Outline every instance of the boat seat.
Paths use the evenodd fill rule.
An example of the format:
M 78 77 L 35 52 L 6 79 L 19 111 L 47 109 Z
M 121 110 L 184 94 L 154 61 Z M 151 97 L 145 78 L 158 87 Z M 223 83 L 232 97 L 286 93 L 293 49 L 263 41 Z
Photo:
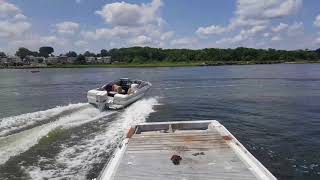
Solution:
M 130 88 L 128 89 L 128 93 L 126 94 L 133 94 L 138 88 L 139 84 L 131 84 Z
M 114 97 L 116 93 L 117 95 L 118 93 L 114 91 L 108 91 L 108 96 Z

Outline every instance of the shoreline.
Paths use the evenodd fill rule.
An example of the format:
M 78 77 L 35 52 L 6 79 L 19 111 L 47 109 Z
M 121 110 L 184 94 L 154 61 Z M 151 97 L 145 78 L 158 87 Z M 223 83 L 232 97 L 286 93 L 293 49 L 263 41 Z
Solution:
M 208 66 L 216 66 L 237 65 L 253 65 L 274 64 L 320 64 L 320 60 L 318 61 L 305 61 L 300 61 L 289 62 L 273 61 L 259 62 L 251 61 L 235 61 L 225 62 L 221 61 L 213 62 L 157 62 L 151 63 L 137 64 L 133 63 L 117 64 L 82 64 L 84 65 L 78 64 L 60 64 L 56 65 L 40 66 L 10 66 L 6 67 L 0 66 L 0 69 L 34 69 L 55 68 L 142 68 L 163 67 L 187 67 Z

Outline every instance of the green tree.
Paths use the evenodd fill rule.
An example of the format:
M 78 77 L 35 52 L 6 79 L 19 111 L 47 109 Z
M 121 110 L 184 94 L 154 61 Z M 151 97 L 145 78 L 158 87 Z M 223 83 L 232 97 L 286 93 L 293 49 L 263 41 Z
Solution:
M 73 51 L 70 51 L 65 54 L 67 57 L 77 57 L 77 53 Z
M 95 54 L 88 51 L 86 51 L 83 55 L 86 57 L 90 57 L 97 56 Z
M 39 52 L 35 51 L 31 51 L 30 54 L 31 55 L 36 57 L 40 57 L 41 56 Z
M 0 57 L 6 57 L 6 54 L 4 52 L 0 52 Z
M 21 57 L 19 58 L 24 59 L 26 56 L 31 55 L 32 55 L 32 53 L 29 49 L 22 47 L 21 47 L 16 51 L 15 55 Z
M 103 48 L 100 52 L 100 56 L 103 57 L 108 56 L 108 51 L 104 49 Z
M 85 57 L 84 55 L 80 54 L 79 54 L 76 59 L 75 62 L 75 64 L 86 64 Z
M 46 57 L 47 57 L 53 53 L 54 51 L 54 49 L 53 48 L 48 46 L 43 46 L 45 47 L 40 47 L 39 50 L 40 55 Z

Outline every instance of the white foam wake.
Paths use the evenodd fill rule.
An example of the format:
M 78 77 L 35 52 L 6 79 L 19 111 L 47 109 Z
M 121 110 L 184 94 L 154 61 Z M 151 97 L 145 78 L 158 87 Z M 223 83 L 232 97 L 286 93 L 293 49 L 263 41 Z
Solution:
M 110 114 L 115 112 L 104 112 L 102 113 L 97 109 L 91 106 L 86 106 L 86 108 L 74 112 L 68 115 L 63 116 L 52 122 L 39 126 L 8 136 L 0 138 L 0 164 L 5 163 L 10 157 L 15 156 L 27 150 L 33 146 L 37 144 L 40 139 L 45 136 L 51 131 L 59 127 L 68 128 L 74 126 L 78 126 L 85 123 L 99 119 Z
M 217 85 L 201 86 L 188 86 L 190 87 L 186 86 L 182 87 L 183 86 L 172 87 L 158 88 L 161 89 L 169 90 L 178 89 L 186 89 L 201 88 L 213 88 L 226 87 L 230 87 L 237 86 L 239 85 L 235 85 L 229 84 L 231 85 Z
M 120 142 L 123 136 L 132 125 L 139 123 L 144 122 L 149 115 L 154 111 L 153 107 L 158 104 L 157 98 L 150 98 L 141 100 L 133 104 L 127 108 L 113 121 L 110 124 L 103 133 L 96 134 L 94 138 L 85 140 L 76 145 L 70 147 L 64 148 L 64 150 L 57 155 L 56 160 L 57 165 L 55 165 L 56 169 L 50 169 L 42 170 L 38 167 L 31 167 L 27 168 L 28 171 L 32 179 L 44 179 L 48 178 L 61 179 L 86 179 L 86 175 L 95 163 L 99 163 L 104 156 L 112 151 L 117 143 Z M 57 168 L 62 166 L 64 168 Z
M 8 134 L 11 132 L 31 126 L 42 121 L 47 120 L 62 113 L 66 111 L 71 111 L 89 105 L 86 103 L 80 103 L 76 104 L 72 104 L 65 106 L 58 106 L 54 108 L 43 111 L 34 112 L 6 118 L 0 119 L 0 137 Z

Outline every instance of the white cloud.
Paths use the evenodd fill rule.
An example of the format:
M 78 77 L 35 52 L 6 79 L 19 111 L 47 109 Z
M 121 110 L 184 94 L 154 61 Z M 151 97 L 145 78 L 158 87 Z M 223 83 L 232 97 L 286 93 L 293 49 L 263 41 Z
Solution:
M 1 0 L 0 3 L 0 17 L 6 17 L 12 15 L 14 15 L 20 13 L 21 10 L 16 6 L 15 5 Z
M 100 11 L 96 11 L 96 14 L 100 15 L 109 26 L 110 27 L 106 27 L 98 28 L 94 30 L 82 31 L 81 36 L 88 41 L 92 40 L 107 39 L 118 44 L 133 45 L 143 45 L 164 46 L 169 40 L 173 38 L 174 32 L 165 30 L 165 22 L 162 18 L 160 14 L 160 10 L 163 5 L 162 0 L 153 0 L 149 3 L 137 4 L 133 4 L 124 2 L 120 2 L 112 3 L 104 5 Z
M 302 7 L 302 0 L 281 0 L 283 1 L 275 0 L 237 0 L 236 11 L 235 9 L 234 16 L 230 19 L 230 23 L 225 27 L 217 25 L 213 25 L 208 27 L 199 27 L 196 33 L 202 35 L 209 35 L 220 34 L 224 32 L 235 31 L 241 28 L 260 27 L 269 25 L 271 21 L 275 19 L 280 18 L 294 14 Z M 274 31 L 278 31 L 282 29 L 275 28 Z M 284 24 L 277 28 L 283 28 Z
M 183 38 L 175 39 L 171 41 L 171 45 L 178 48 L 186 48 L 195 47 L 196 43 L 197 45 L 198 40 L 196 38 L 184 37 Z
M 22 37 L 14 39 L 11 40 L 7 42 L 6 46 L 3 46 L 2 49 L 3 49 L 7 52 L 13 54 L 16 52 L 19 47 L 24 47 L 33 51 L 38 51 L 40 47 L 45 46 L 50 46 L 54 48 L 55 54 L 63 53 L 71 49 L 78 50 L 83 49 L 81 48 L 76 46 L 68 39 L 54 35 L 44 35 L 42 36 L 36 33 L 35 34 L 31 33 L 27 33 Z
M 279 41 L 283 39 L 279 36 L 275 36 L 270 39 L 273 41 Z
M 320 28 L 320 14 L 315 18 L 314 23 L 315 26 Z
M 0 0 L 0 37 L 5 38 L 9 38 L 11 39 L 20 36 L 26 32 L 31 28 L 31 23 L 24 21 L 28 18 L 20 12 L 22 11 L 18 8 L 18 7 L 13 4 L 3 1 Z
M 75 0 L 76 4 L 77 2 L 78 4 L 82 2 L 82 0 Z
M 14 17 L 15 20 L 25 20 L 28 18 L 26 16 L 20 13 L 18 15 L 17 13 Z
M 270 33 L 265 33 L 264 32 L 263 37 L 269 37 L 270 35 Z
M 296 14 L 301 8 L 303 4 L 303 0 L 236 0 L 236 9 L 233 16 L 229 21 L 229 24 L 225 26 L 213 25 L 206 27 L 199 27 L 195 34 L 203 36 L 218 35 L 220 39 L 214 42 L 219 47 L 235 47 L 239 46 L 258 47 L 270 47 L 270 45 L 283 48 L 297 47 L 299 46 L 291 43 L 296 42 L 290 37 L 295 36 L 299 36 L 300 39 L 307 39 L 304 34 L 304 26 L 302 22 L 296 22 L 290 25 L 283 22 L 279 24 L 273 25 L 280 20 L 284 20 L 287 17 Z M 227 36 L 224 37 L 220 34 L 227 32 Z
M 61 34 L 74 34 L 76 30 L 78 30 L 80 26 L 78 23 L 69 21 L 64 21 L 66 22 L 62 22 L 55 25 L 56 27 L 57 32 Z
M 32 33 L 30 30 L 32 25 L 28 20 L 29 18 L 24 15 L 22 11 L 16 5 L 9 3 L 0 0 L 0 42 L 2 46 L 1 48 L 7 50 L 12 53 L 15 52 L 18 47 L 25 47 L 31 49 L 37 50 L 41 46 L 55 46 L 61 48 L 68 44 L 68 40 L 54 35 L 47 35 L 41 36 L 36 33 Z
M 220 39 L 221 40 L 216 41 L 216 44 L 233 44 L 240 43 L 248 38 L 243 35 L 244 34 L 242 30 L 242 33 L 239 34 L 233 37 L 229 37 Z
M 288 27 L 288 34 L 289 36 L 293 36 L 302 35 L 304 32 L 304 24 L 301 22 L 295 22 L 295 23 Z
M 16 22 L 4 21 L 0 21 L 0 37 L 10 38 L 14 38 L 14 37 L 22 35 L 24 33 L 30 29 L 31 25 L 30 23 L 26 22 Z
M 265 29 L 266 31 L 267 26 L 260 25 L 256 25 L 258 26 L 255 26 L 247 30 L 245 30 L 241 31 L 242 34 L 249 37 L 257 35 L 259 33 L 264 31 Z
M 233 37 L 229 37 L 220 39 L 221 40 L 216 41 L 217 44 L 234 44 L 241 43 L 249 39 L 255 38 L 258 34 L 264 32 L 266 30 L 267 26 L 258 25 L 249 29 L 245 29 L 241 30 L 239 34 Z
M 95 40 L 103 38 L 107 39 L 116 38 L 124 38 L 137 35 L 142 34 L 145 32 L 145 29 L 140 27 L 135 27 L 119 26 L 115 26 L 117 27 L 109 28 L 99 28 L 92 32 L 93 31 L 82 32 L 82 35 L 87 39 L 93 39 Z
M 100 15 L 105 21 L 106 22 L 115 26 L 136 26 L 146 24 L 155 23 L 159 25 L 163 24 L 163 19 L 160 17 L 159 12 L 160 6 L 161 8 L 163 4 L 161 0 L 153 0 L 151 3 L 138 5 L 139 4 L 132 4 L 124 2 L 119 2 L 108 4 L 105 5 L 100 11 L 96 11 L 96 14 Z
M 26 36 L 25 38 L 18 40 L 14 40 L 10 42 L 9 41 L 9 46 L 13 47 L 14 48 L 20 47 L 24 47 L 32 49 L 37 49 L 42 46 L 63 46 L 67 44 L 68 40 L 54 36 L 47 36 L 29 35 L 31 36 Z
M 303 35 L 304 30 L 304 26 L 302 22 L 296 22 L 290 25 L 284 23 L 280 23 L 280 24 L 269 29 L 268 26 L 261 25 L 255 26 L 249 29 L 242 29 L 239 34 L 232 37 L 228 37 L 220 39 L 221 40 L 216 41 L 217 44 L 222 45 L 233 45 L 233 47 L 237 46 L 238 45 L 243 46 L 243 45 L 247 46 L 256 47 L 259 45 L 267 46 L 271 43 L 274 42 L 278 42 L 276 43 L 282 42 L 281 47 L 286 43 L 288 43 L 293 42 L 292 37 L 293 36 L 300 37 L 300 35 Z M 274 43 L 271 45 L 279 45 Z
M 285 23 L 280 23 L 279 25 L 272 28 L 271 29 L 274 35 L 277 36 L 282 33 L 288 36 L 295 36 L 303 34 L 304 30 L 304 24 L 301 22 L 294 22 L 294 23 L 290 25 Z M 277 37 L 276 39 L 278 39 Z M 283 39 L 282 37 L 281 39 Z
M 320 37 L 319 37 L 317 38 L 316 38 L 314 42 L 315 42 L 316 45 L 320 45 Z
M 174 32 L 173 31 L 169 31 L 164 33 L 160 36 L 160 38 L 163 42 L 164 41 L 171 39 L 174 35 Z
M 138 46 L 144 46 L 151 45 L 152 43 L 152 39 L 149 37 L 142 35 L 140 36 L 139 36 L 135 38 L 131 39 L 128 41 L 129 45 Z
M 272 1 L 275 3 L 271 3 L 269 7 L 264 12 L 263 16 L 264 16 L 267 18 L 277 18 L 286 16 L 291 15 L 297 12 L 302 6 L 302 0 L 283 0 L 282 2 L 280 1 Z M 270 0 L 269 2 L 271 2 Z
M 135 45 L 135 46 L 139 45 L 144 46 L 148 45 L 149 46 L 164 46 L 167 42 L 168 41 L 173 38 L 175 32 L 171 31 L 164 32 L 156 26 L 152 25 L 146 25 L 144 26 L 138 27 L 118 26 L 111 28 L 103 28 L 97 29 L 94 31 L 87 31 L 81 32 L 82 36 L 87 40 L 95 40 L 104 39 L 122 41 L 127 42 L 127 45 Z
M 199 27 L 196 32 L 197 34 L 201 36 L 205 36 L 219 34 L 226 32 L 228 29 L 225 28 L 220 26 L 210 25 L 212 26 L 204 27 Z
M 280 1 L 276 0 L 238 0 L 237 3 L 236 17 L 231 21 L 230 28 L 233 28 L 241 26 L 248 25 L 266 24 L 271 20 L 276 18 L 280 18 L 294 14 L 302 7 L 302 0 L 284 0 Z
M 74 45 L 79 47 L 83 47 L 88 46 L 89 43 L 87 41 L 79 40 L 75 42 L 74 41 Z
M 277 26 L 272 28 L 272 31 L 276 33 L 282 32 L 283 31 L 287 29 L 289 25 L 284 23 L 281 23 Z
M 27 17 L 21 13 L 21 11 L 16 5 L 0 0 L 0 36 L 1 38 L 5 38 L 6 40 L 10 39 L 10 40 L 15 38 L 20 37 L 25 33 L 31 28 L 31 23 L 30 23 L 26 21 Z
M 39 42 L 43 44 L 50 44 L 48 45 L 53 44 L 64 44 L 64 42 L 59 38 L 55 36 L 44 36 L 39 38 Z

